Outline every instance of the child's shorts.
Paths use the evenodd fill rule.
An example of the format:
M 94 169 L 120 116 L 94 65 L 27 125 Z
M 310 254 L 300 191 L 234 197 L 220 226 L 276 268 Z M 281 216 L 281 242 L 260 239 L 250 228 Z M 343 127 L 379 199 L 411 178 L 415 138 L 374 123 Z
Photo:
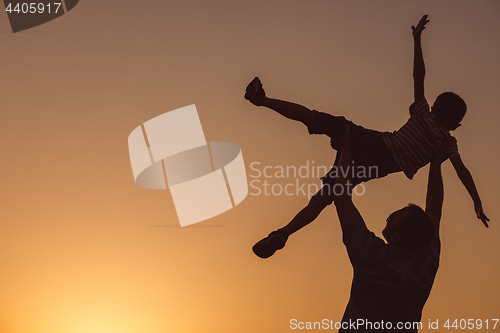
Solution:
M 347 125 L 350 127 L 350 148 L 351 164 L 347 170 L 342 170 L 338 167 L 339 159 L 339 154 L 337 154 L 333 167 L 325 176 L 321 178 L 323 185 L 322 191 L 328 191 L 327 194 L 333 201 L 333 192 L 336 179 L 340 172 L 344 173 L 349 172 L 353 187 L 369 180 L 383 177 L 391 173 L 397 172 L 401 170 L 387 146 L 383 138 L 382 132 L 377 131 L 364 128 L 353 123 L 340 116 L 335 116 L 325 113 L 316 111 L 314 120 L 307 125 L 310 134 L 326 134 L 333 140 L 339 138 L 344 132 Z

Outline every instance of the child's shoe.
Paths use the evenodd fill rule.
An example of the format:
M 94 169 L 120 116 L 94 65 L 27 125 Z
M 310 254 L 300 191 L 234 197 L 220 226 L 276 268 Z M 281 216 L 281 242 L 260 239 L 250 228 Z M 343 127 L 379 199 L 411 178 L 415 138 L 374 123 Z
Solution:
M 255 77 L 249 84 L 246 89 L 246 92 L 244 97 L 248 100 L 253 104 L 257 106 L 259 106 L 263 105 L 264 98 L 266 97 L 265 93 L 262 87 L 262 83 L 258 77 Z
M 289 236 L 289 233 L 283 230 L 279 230 L 271 232 L 266 238 L 261 240 L 253 246 L 252 250 L 255 254 L 261 258 L 267 258 L 271 256 L 278 250 L 284 247 Z

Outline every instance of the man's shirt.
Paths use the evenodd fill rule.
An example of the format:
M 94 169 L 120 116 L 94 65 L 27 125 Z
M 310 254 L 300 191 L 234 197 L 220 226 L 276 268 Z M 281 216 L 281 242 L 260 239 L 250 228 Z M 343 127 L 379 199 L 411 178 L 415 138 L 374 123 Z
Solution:
M 355 321 L 359 319 L 371 322 L 373 326 L 365 325 L 352 332 L 371 332 L 370 327 L 372 327 L 374 332 L 388 332 L 392 330 L 376 330 L 373 325 L 382 321 L 388 326 L 387 322 L 391 322 L 393 332 L 397 327 L 398 323 L 406 324 L 420 321 L 423 307 L 428 298 L 439 266 L 440 242 L 437 231 L 431 243 L 423 252 L 417 253 L 408 252 L 393 244 L 387 244 L 372 232 L 368 230 L 363 219 L 359 213 L 354 213 L 343 225 L 343 241 L 346 247 L 354 272 L 349 302 L 346 308 L 342 322 Z M 414 326 L 409 332 L 417 332 L 418 327 Z M 339 332 L 351 332 L 340 328 Z

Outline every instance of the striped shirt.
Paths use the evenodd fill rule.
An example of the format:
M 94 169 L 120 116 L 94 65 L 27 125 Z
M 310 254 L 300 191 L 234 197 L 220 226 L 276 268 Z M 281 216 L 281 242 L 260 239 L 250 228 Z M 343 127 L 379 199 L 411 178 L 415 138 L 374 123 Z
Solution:
M 429 163 L 434 155 L 440 151 L 444 146 L 448 145 L 448 157 L 452 160 L 460 157 L 458 151 L 457 140 L 450 134 L 448 130 L 435 121 L 425 97 L 422 96 L 410 106 L 410 118 L 405 125 L 395 132 L 387 132 L 383 133 L 385 142 L 392 153 L 395 159 L 407 177 L 411 180 L 419 169 Z
M 423 308 L 430 294 L 439 265 L 440 251 L 440 240 L 437 231 L 429 246 L 419 253 L 408 252 L 393 244 L 387 244 L 368 229 L 360 213 L 356 212 L 349 217 L 346 222 L 342 224 L 343 239 L 354 271 L 349 301 L 342 319 L 343 326 L 338 332 L 399 332 L 398 327 L 407 328 L 406 332 L 418 332 L 420 322 Z M 353 329 L 352 323 L 361 321 L 357 320 L 364 320 L 364 324 Z M 382 321 L 386 324 L 380 330 Z

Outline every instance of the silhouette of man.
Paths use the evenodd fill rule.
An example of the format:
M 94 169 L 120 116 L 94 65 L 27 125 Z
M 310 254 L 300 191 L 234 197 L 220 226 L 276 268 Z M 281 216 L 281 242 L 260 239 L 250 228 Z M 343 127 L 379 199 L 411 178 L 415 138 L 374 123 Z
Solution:
M 387 223 L 382 232 L 385 242 L 367 228 L 363 219 L 353 203 L 348 189 L 352 188 L 349 172 L 340 172 L 337 181 L 344 189 L 334 200 L 342 230 L 343 238 L 353 270 L 353 277 L 350 298 L 344 314 L 339 332 L 418 332 L 423 308 L 429 296 L 439 265 L 440 248 L 439 229 L 444 193 L 440 164 L 448 158 L 442 152 L 431 161 L 428 182 L 425 211 L 418 206 L 411 204 L 392 213 L 387 219 Z M 347 132 L 340 156 L 340 168 L 348 171 L 350 158 L 349 137 Z

